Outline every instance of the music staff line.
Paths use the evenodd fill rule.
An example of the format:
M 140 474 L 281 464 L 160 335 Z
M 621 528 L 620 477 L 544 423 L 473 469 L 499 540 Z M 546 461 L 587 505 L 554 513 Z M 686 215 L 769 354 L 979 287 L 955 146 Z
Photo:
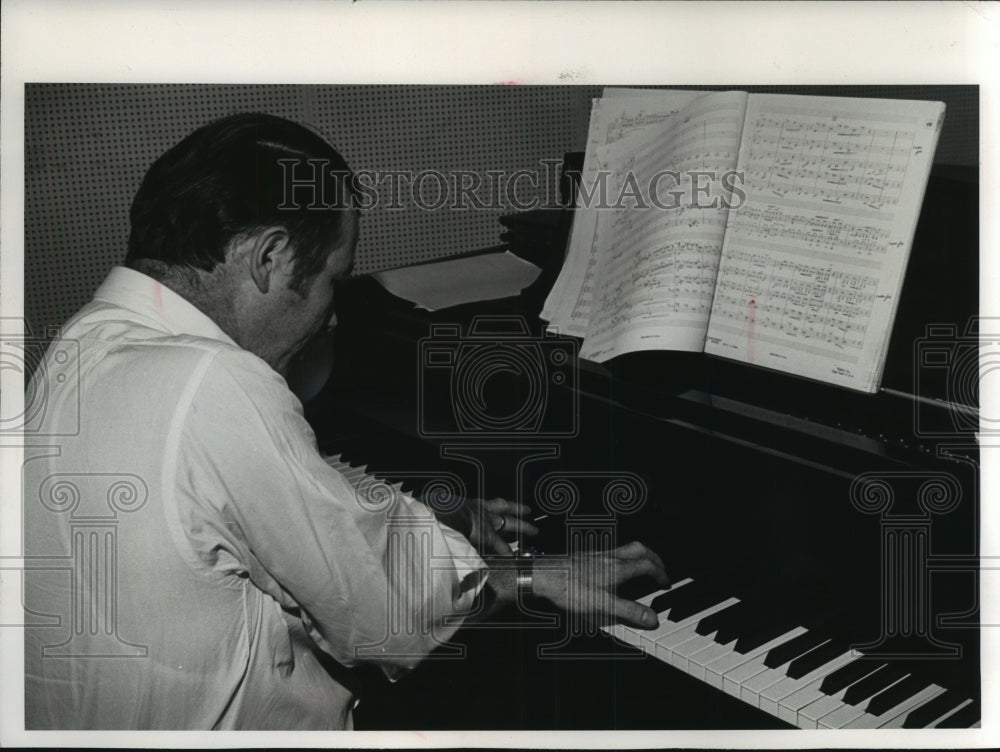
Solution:
M 821 213 L 827 209 L 821 200 L 804 200 L 790 197 L 786 195 L 769 195 L 763 198 L 754 194 L 765 192 L 761 187 L 748 182 L 744 185 L 748 198 L 743 205 L 733 211 L 742 211 L 758 202 L 762 202 L 768 205 L 798 209 Z M 846 206 L 841 204 L 836 207 L 836 213 L 841 216 L 855 217 L 863 219 L 878 220 L 887 224 L 892 222 L 895 215 L 891 212 L 853 206 Z
M 806 215 L 785 213 L 775 207 L 760 208 L 751 206 L 732 211 L 728 224 L 735 236 L 754 236 L 760 238 L 792 238 L 809 242 L 823 247 L 866 252 L 870 255 L 877 253 L 884 254 L 889 243 L 890 232 L 875 225 L 850 223 L 839 217 L 817 214 Z
M 845 264 L 853 266 L 877 270 L 882 268 L 882 264 L 874 259 L 854 256 L 846 258 L 844 254 L 833 253 L 811 248 L 805 248 L 800 245 L 786 245 L 771 239 L 764 241 L 745 236 L 740 231 L 734 231 L 723 251 L 723 256 L 727 258 L 739 257 L 744 248 L 754 248 L 772 253 L 777 252 L 782 253 L 790 257 L 811 259 L 836 264 Z
M 860 362 L 861 356 L 852 354 L 839 350 L 790 339 L 780 336 L 769 335 L 758 330 L 754 334 L 754 341 L 781 346 L 796 351 L 854 365 Z M 733 334 L 745 336 L 746 331 L 744 327 L 717 322 L 713 324 L 713 328 Z M 708 335 L 710 339 L 717 344 L 726 345 L 721 339 Z
M 758 113 L 757 118 L 761 120 L 768 120 L 776 125 L 786 121 L 799 124 L 820 122 L 832 124 L 842 128 L 863 128 L 868 131 L 875 130 L 883 133 L 891 131 L 888 129 L 872 129 L 866 124 L 871 122 L 888 123 L 896 123 L 918 129 L 921 119 L 910 115 L 903 116 L 880 112 L 839 109 L 833 110 L 817 109 L 768 104 L 767 111 Z M 805 118 L 809 120 L 797 120 L 793 118 Z M 859 124 L 852 121 L 864 121 Z

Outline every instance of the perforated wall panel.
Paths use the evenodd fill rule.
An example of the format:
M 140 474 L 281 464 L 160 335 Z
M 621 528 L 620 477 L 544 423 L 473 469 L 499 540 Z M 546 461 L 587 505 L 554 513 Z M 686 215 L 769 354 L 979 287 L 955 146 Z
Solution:
M 497 245 L 500 229 L 498 216 L 517 209 L 509 203 L 500 178 L 491 192 L 488 169 L 508 175 L 519 169 L 546 176 L 541 160 L 560 159 L 566 151 L 583 149 L 593 87 L 499 87 L 163 85 L 67 85 L 33 84 L 26 86 L 25 314 L 35 334 L 62 323 L 89 299 L 109 269 L 124 258 L 128 234 L 128 208 L 144 173 L 155 158 L 201 124 L 236 112 L 263 111 L 312 125 L 342 152 L 354 170 L 407 170 L 418 177 L 421 200 L 405 178 L 397 180 L 401 188 L 388 200 L 382 183 L 375 206 L 365 213 L 355 269 L 360 274 Z M 475 177 L 457 178 L 456 170 L 480 176 L 479 203 L 466 196 L 470 209 L 456 209 L 455 179 L 472 183 Z M 551 189 L 540 180 L 518 180 L 515 200 L 529 203 Z
M 499 234 L 498 216 L 517 209 L 504 189 L 519 169 L 539 177 L 518 179 L 513 198 L 523 204 L 548 200 L 555 187 L 547 184 L 550 171 L 542 164 L 584 147 L 591 97 L 600 95 L 601 87 L 415 86 L 159 85 L 29 84 L 25 92 L 25 313 L 32 330 L 43 337 L 47 327 L 60 325 L 90 298 L 110 267 L 122 261 L 128 238 L 128 207 L 146 169 L 156 157 L 197 127 L 213 119 L 236 112 L 263 111 L 297 120 L 318 129 L 344 154 L 353 169 L 382 172 L 407 169 L 414 177 L 423 174 L 422 208 L 409 184 L 397 193 L 395 203 L 381 182 L 378 205 L 365 213 L 356 264 L 358 274 L 496 245 Z M 978 93 L 975 87 L 754 87 L 729 86 L 748 90 L 945 100 L 949 108 L 937 155 L 937 162 L 967 165 L 978 164 Z M 474 181 L 476 175 L 482 184 L 476 194 L 485 208 L 454 208 L 458 194 L 454 180 Z M 444 175 L 447 193 L 440 201 L 441 179 Z

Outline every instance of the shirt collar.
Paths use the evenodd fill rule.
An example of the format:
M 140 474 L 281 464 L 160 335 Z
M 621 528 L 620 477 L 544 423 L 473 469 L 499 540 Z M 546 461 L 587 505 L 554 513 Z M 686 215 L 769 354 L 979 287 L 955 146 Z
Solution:
M 237 345 L 215 322 L 187 300 L 156 280 L 138 271 L 120 266 L 114 267 L 93 296 L 97 299 L 126 308 L 159 323 L 163 329 L 173 334 L 184 334 L 212 339 L 229 344 Z

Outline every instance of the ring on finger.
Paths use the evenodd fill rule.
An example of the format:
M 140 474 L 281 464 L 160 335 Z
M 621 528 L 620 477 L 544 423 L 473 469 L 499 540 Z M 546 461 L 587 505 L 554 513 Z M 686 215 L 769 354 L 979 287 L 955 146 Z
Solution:
M 499 523 L 494 528 L 495 532 L 502 532 L 505 528 L 507 524 L 507 520 L 505 515 L 501 514 L 499 516 Z

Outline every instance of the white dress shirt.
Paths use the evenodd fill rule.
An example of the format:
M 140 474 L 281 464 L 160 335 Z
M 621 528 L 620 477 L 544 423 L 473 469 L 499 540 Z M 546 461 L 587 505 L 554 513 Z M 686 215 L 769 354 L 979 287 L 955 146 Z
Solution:
M 320 455 L 298 400 L 266 362 L 239 347 L 196 307 L 146 275 L 116 267 L 89 303 L 69 322 L 36 376 L 32 393 L 45 401 L 30 429 L 24 469 L 26 648 L 25 716 L 27 728 L 271 728 L 304 729 L 350 728 L 354 697 L 320 662 L 315 651 L 321 648 L 341 666 L 377 661 L 391 678 L 414 665 L 454 632 L 482 584 L 486 568 L 464 536 L 437 522 L 425 506 L 399 493 L 387 499 L 361 496 Z

